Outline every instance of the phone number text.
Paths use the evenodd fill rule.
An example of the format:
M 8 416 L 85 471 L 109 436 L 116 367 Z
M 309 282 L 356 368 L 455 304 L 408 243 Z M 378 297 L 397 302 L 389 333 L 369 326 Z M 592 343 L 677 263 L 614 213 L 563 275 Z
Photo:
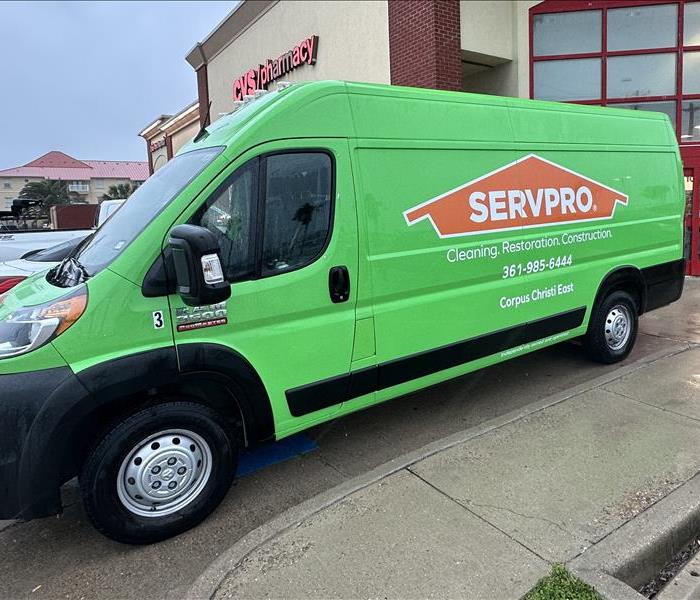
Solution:
M 572 254 L 543 259 L 534 260 L 523 263 L 510 264 L 503 267 L 502 278 L 505 279 L 547 271 L 553 270 L 572 265 Z

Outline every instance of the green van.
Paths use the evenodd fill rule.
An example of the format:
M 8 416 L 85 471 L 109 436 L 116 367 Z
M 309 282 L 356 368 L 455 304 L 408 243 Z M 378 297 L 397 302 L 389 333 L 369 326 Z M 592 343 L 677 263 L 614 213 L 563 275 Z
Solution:
M 29 278 L 0 298 L 0 518 L 31 519 L 61 511 L 61 484 L 78 475 L 87 513 L 99 531 L 124 543 L 150 543 L 180 533 L 204 519 L 224 497 L 235 474 L 240 449 L 268 439 L 280 439 L 333 418 L 564 340 L 579 338 L 592 358 L 609 364 L 626 357 L 635 341 L 638 315 L 679 299 L 682 291 L 684 190 L 679 152 L 671 122 L 662 114 L 459 93 L 331 81 L 299 84 L 255 97 L 202 131 L 174 159 L 148 179 L 122 208 L 56 268 Z

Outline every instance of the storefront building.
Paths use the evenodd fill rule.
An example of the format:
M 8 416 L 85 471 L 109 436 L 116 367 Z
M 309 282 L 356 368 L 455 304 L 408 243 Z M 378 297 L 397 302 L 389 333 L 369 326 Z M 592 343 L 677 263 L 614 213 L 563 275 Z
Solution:
M 206 124 L 235 109 L 236 101 L 261 89 L 274 89 L 279 82 L 337 79 L 423 87 L 666 112 L 676 128 L 685 169 L 688 200 L 688 252 L 692 274 L 700 274 L 699 246 L 700 210 L 697 185 L 700 177 L 700 1 L 680 0 L 513 0 L 491 1 L 417 0 L 316 1 L 312 0 L 245 0 L 185 57 L 196 73 L 198 94 L 198 124 Z
M 138 134 L 146 140 L 151 173 L 166 163 L 187 140 L 193 138 L 201 124 L 209 123 L 234 109 L 236 101 L 258 89 L 274 89 L 278 83 L 333 79 L 415 86 L 503 95 L 527 96 L 529 92 L 528 63 L 517 58 L 528 54 L 528 9 L 536 1 L 443 0 L 244 0 L 202 41 L 196 44 L 186 58 L 196 72 L 198 100 L 178 113 L 158 116 Z M 198 109 L 197 124 L 192 118 Z
M 527 58 L 528 40 L 528 9 L 537 2 L 432 0 L 342 0 L 323 2 L 311 0 L 247 0 L 238 6 L 210 35 L 192 49 L 186 58 L 197 73 L 201 118 L 205 118 L 205 108 L 211 100 L 211 120 L 233 109 L 235 100 L 257 89 L 273 89 L 278 81 L 292 82 L 325 79 L 336 79 L 527 97 L 529 81 Z
M 531 7 L 529 28 L 530 97 L 551 100 L 642 110 L 666 112 L 674 126 L 680 145 L 686 180 L 686 251 L 689 274 L 700 275 L 700 204 L 698 194 L 700 171 L 700 2 L 680 0 L 675 2 L 606 0 L 593 0 L 586 2 L 548 0 Z
M 199 101 L 195 101 L 174 115 L 161 115 L 143 129 L 138 135 L 146 141 L 147 146 L 149 170 L 151 174 L 165 164 L 183 145 L 194 137 L 199 129 Z

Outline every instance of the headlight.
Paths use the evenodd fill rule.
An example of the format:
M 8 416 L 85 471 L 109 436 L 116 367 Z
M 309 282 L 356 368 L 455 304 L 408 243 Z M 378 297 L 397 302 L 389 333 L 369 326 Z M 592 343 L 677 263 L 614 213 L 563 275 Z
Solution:
M 58 300 L 35 306 L 19 308 L 0 319 L 0 359 L 16 356 L 29 352 L 38 348 L 67 330 L 83 313 L 87 304 L 87 289 L 83 287 Z M 0 295 L 0 305 L 4 298 Z

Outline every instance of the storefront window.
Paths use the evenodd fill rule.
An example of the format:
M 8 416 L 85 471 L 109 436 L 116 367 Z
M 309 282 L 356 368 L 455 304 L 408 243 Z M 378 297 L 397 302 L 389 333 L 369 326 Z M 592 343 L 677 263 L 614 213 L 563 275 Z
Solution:
M 531 53 L 531 97 L 550 100 L 662 112 L 668 115 L 681 143 L 700 143 L 700 0 L 595 0 L 595 10 L 590 8 L 590 2 L 559 2 L 551 0 L 535 4 L 530 10 L 533 43 Z M 547 13 L 553 7 L 557 12 Z
M 682 142 L 700 141 L 700 100 L 685 100 L 682 105 L 681 135 L 680 137 Z
M 684 27 L 683 34 L 685 46 L 700 45 L 700 2 L 694 2 L 685 4 L 684 11 Z
M 607 51 L 632 50 L 646 48 L 660 48 L 675 47 L 677 43 L 677 5 L 672 4 L 664 5 L 640 6 L 615 9 L 609 9 L 607 16 Z
M 675 94 L 675 55 L 671 53 L 651 54 L 609 57 L 607 67 L 607 95 L 611 98 L 617 98 L 670 95 Z
M 641 110 L 661 112 L 668 115 L 675 129 L 676 111 L 676 102 L 671 101 L 669 102 L 647 102 L 625 103 L 609 103 L 608 106 L 612 108 L 619 108 L 635 110 Z
M 535 15 L 533 23 L 533 47 L 535 56 L 601 52 L 601 10 Z
M 536 62 L 534 70 L 534 81 L 535 97 L 539 99 L 564 101 L 565 100 L 584 100 L 600 98 L 601 92 L 601 59 L 574 59 L 572 60 L 555 60 Z
M 700 52 L 685 52 L 683 59 L 683 94 L 700 94 Z

